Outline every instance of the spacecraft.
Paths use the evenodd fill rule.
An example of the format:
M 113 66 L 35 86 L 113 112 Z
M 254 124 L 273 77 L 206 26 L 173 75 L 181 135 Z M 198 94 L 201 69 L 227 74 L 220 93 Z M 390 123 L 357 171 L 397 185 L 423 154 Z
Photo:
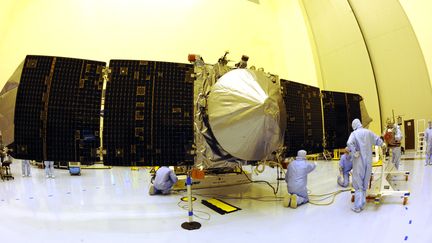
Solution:
M 350 131 L 350 121 L 355 118 L 370 121 L 360 95 L 342 92 L 322 91 L 319 88 L 280 78 L 276 75 L 246 65 L 249 58 L 245 55 L 235 66 L 229 66 L 226 52 L 215 64 L 206 64 L 200 55 L 189 55 L 188 59 L 191 64 L 141 60 L 111 60 L 108 66 L 103 62 L 71 58 L 28 55 L 0 93 L 0 126 L 4 144 L 13 149 L 15 158 L 21 159 L 67 161 L 78 161 L 85 165 L 99 161 L 101 156 L 104 164 L 127 166 L 195 165 L 200 168 L 224 168 L 243 163 L 252 163 L 265 160 L 275 160 L 277 156 L 293 156 L 300 148 L 312 153 L 321 153 L 324 149 L 343 148 Z

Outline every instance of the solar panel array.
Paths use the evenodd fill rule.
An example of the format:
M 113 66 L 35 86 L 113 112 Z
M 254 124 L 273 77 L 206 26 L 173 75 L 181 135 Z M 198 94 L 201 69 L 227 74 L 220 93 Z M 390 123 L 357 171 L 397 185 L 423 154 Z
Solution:
M 194 140 L 194 82 L 192 65 L 178 63 L 132 60 L 111 60 L 109 67 L 110 73 L 106 87 L 103 129 L 103 147 L 106 151 L 103 160 L 106 165 L 132 166 L 193 165 L 192 147 Z M 80 161 L 84 164 L 90 164 L 100 159 L 96 151 L 100 146 L 100 113 L 103 83 L 103 72 L 106 64 L 102 62 L 70 58 L 43 56 L 26 56 L 17 96 L 15 111 L 15 157 L 21 159 L 65 161 Z M 346 141 L 351 131 L 351 121 L 355 118 L 361 118 L 360 105 L 361 95 L 329 91 L 320 91 L 319 88 L 281 79 L 281 89 L 287 112 L 287 116 L 284 145 L 287 149 L 286 156 L 295 156 L 298 150 L 305 149 L 309 153 L 320 153 L 325 148 L 329 149 L 345 147 Z
M 282 95 L 286 106 L 287 116 L 287 123 L 284 140 L 284 145 L 286 148 L 286 156 L 295 156 L 298 150 L 303 149 L 310 153 L 319 153 L 323 151 L 323 132 L 322 117 L 320 91 L 319 88 L 281 79 L 281 83 Z
M 85 164 L 89 164 L 99 159 L 96 152 L 100 144 L 99 132 L 101 99 L 103 80 L 100 72 L 106 63 L 80 59 L 44 56 L 27 56 L 18 89 L 15 111 L 15 157 L 21 159 L 65 161 L 80 161 Z
M 329 149 L 342 148 L 346 147 L 346 142 L 352 130 L 351 125 L 352 121 L 356 118 L 361 119 L 360 102 L 362 99 L 360 95 L 347 93 L 328 91 L 322 91 L 322 97 L 324 117 L 324 124 L 326 147 Z
M 105 165 L 137 165 L 141 166 L 146 165 L 156 166 L 165 165 L 180 165 L 193 164 L 193 158 L 190 153 L 192 148 L 194 134 L 193 117 L 193 81 L 192 77 L 193 65 L 164 62 L 128 60 L 110 60 L 110 68 L 112 72 L 110 80 L 107 84 L 104 115 L 104 148 L 106 148 Z

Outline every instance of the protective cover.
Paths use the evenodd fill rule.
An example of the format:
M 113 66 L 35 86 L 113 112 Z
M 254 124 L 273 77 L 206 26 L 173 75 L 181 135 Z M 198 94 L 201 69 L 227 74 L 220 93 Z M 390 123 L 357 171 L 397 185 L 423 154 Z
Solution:
M 14 142 L 14 121 L 15 107 L 15 103 L 17 92 L 17 90 L 20 80 L 24 62 L 22 62 L 16 70 L 2 89 L 0 93 L 0 131 L 2 132 L 3 140 L 4 145 L 8 146 Z
M 236 157 L 243 160 L 260 160 L 268 158 L 271 154 L 283 145 L 283 139 L 285 127 L 286 113 L 279 86 L 270 79 L 264 72 L 246 69 L 236 69 L 227 73 L 220 78 L 212 88 L 208 98 L 208 107 L 209 123 L 215 137 L 224 150 Z
M 360 103 L 361 119 L 363 127 L 368 128 L 370 124 L 373 120 L 369 115 L 367 111 L 367 109 L 364 101 L 362 97 Z
M 208 170 L 216 170 L 228 168 L 233 168 L 239 165 L 238 164 L 235 158 L 223 149 L 217 141 L 210 127 L 207 110 L 207 99 L 212 87 L 220 77 L 231 70 L 231 68 L 225 65 L 217 63 L 213 65 L 209 64 L 205 64 L 203 61 L 195 63 L 194 70 L 196 77 L 194 84 L 194 97 L 195 103 L 194 110 L 195 140 L 196 147 L 195 166 L 201 168 Z

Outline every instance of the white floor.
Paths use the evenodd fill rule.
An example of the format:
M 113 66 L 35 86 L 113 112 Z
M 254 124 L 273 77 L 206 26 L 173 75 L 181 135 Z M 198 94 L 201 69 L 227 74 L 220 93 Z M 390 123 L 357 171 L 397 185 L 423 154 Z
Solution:
M 169 196 L 148 196 L 149 177 L 148 172 L 143 169 L 136 171 L 121 167 L 105 170 L 83 170 L 82 176 L 70 176 L 66 170 L 56 170 L 56 179 L 45 179 L 43 169 L 32 168 L 32 177 L 20 177 L 21 163 L 15 162 L 11 168 L 16 180 L 0 182 L 0 234 L 1 242 L 84 242 L 266 242 L 426 242 L 432 242 L 432 166 L 425 167 L 423 160 L 403 160 L 401 168 L 411 171 L 411 175 L 407 183 L 402 176 L 395 184 L 400 190 L 409 189 L 411 193 L 408 204 L 403 207 L 401 198 L 386 197 L 379 206 L 370 201 L 364 211 L 358 214 L 351 211 L 350 192 L 340 193 L 333 204 L 329 206 L 304 205 L 294 210 L 282 207 L 281 201 L 260 201 L 245 198 L 250 197 L 265 197 L 264 199 L 274 199 L 271 188 L 264 184 L 252 184 L 214 189 L 203 189 L 193 191 L 199 199 L 194 204 L 195 214 L 202 218 L 210 216 L 209 220 L 196 218 L 202 225 L 201 229 L 193 231 L 186 231 L 179 226 L 187 220 L 187 212 L 178 206 L 180 199 L 185 193 L 174 194 Z M 329 162 L 319 161 L 317 169 L 309 175 L 309 187 L 311 194 L 320 194 L 342 189 L 336 185 L 336 177 L 338 173 L 337 161 Z M 243 209 L 227 215 L 220 215 L 201 204 L 201 199 L 210 198 L 202 194 L 219 194 L 222 199 Z M 269 180 L 275 185 L 276 174 L 273 169 L 267 168 L 264 173 L 253 178 Z M 286 194 L 286 184 L 282 181 L 279 195 Z M 243 199 L 231 199 L 225 197 L 243 197 Z

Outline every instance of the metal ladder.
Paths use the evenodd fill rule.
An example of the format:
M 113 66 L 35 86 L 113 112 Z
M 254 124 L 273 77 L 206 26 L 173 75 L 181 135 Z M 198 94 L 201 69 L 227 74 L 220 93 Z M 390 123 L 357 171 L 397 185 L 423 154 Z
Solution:
M 424 131 L 426 128 L 426 123 L 425 119 L 419 119 L 418 121 L 417 119 L 417 124 L 416 128 L 417 132 L 417 144 L 416 155 L 420 155 L 421 156 L 424 154 L 425 150 L 425 146 Z M 422 127 L 422 129 L 419 128 Z

